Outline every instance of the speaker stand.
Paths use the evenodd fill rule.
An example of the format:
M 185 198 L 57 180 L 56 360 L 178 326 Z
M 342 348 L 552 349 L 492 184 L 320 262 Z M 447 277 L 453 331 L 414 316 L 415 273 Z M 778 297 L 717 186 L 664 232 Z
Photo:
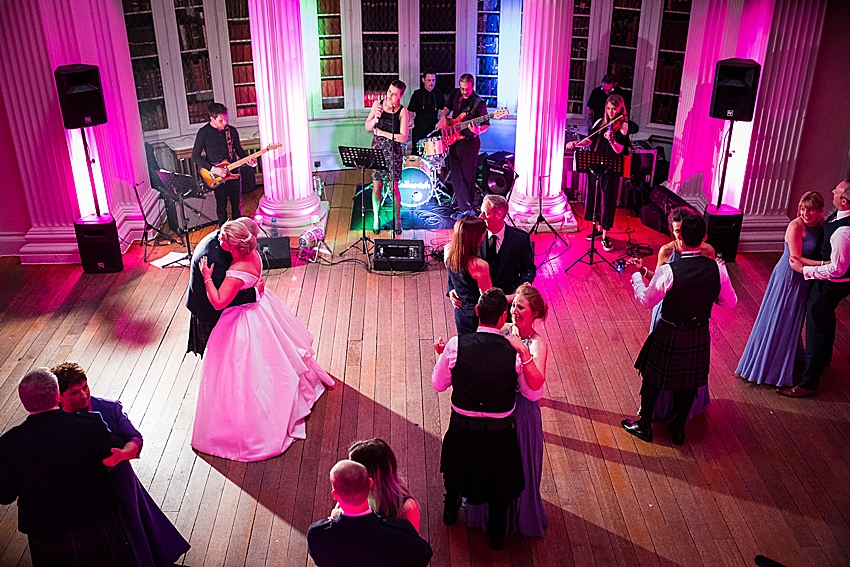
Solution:
M 728 167 L 728 160 L 730 156 L 730 149 L 732 133 L 734 124 L 734 120 L 729 120 L 729 128 L 724 150 L 724 159 L 719 189 L 717 204 L 718 211 L 722 205 L 722 199 L 725 185 L 725 181 Z

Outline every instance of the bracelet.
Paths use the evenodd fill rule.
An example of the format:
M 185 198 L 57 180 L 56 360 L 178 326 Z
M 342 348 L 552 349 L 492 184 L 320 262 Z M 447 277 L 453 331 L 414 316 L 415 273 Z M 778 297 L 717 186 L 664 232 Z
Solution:
M 826 262 L 822 260 L 821 262 L 821 266 L 825 265 L 824 262 Z
M 521 361 L 521 364 L 524 366 L 530 363 L 534 360 L 534 355 L 531 355 L 529 359 L 526 361 Z
M 204 282 L 205 284 L 213 280 L 211 279 L 213 278 L 207 278 L 209 279 L 205 279 Z

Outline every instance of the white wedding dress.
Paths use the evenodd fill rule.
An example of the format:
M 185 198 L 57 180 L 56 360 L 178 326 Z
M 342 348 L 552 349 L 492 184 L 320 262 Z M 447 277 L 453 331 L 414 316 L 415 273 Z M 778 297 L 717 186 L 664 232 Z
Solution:
M 191 446 L 201 452 L 238 461 L 258 461 L 278 455 L 285 451 L 294 439 L 306 438 L 305 419 L 326 386 L 333 386 L 333 379 L 314 361 L 313 336 L 308 330 L 273 292 L 267 290 L 256 303 L 226 308 L 211 334 L 202 363 L 200 385 Z M 254 286 L 260 277 L 244 272 L 229 269 L 227 276 L 242 279 L 244 289 Z

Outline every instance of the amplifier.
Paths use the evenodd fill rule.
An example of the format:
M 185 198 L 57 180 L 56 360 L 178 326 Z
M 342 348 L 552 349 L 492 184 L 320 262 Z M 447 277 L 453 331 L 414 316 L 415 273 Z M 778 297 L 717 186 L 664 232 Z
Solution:
M 381 271 L 408 271 L 415 272 L 422 271 L 425 265 L 424 246 L 424 240 L 390 239 L 375 239 L 374 250 L 373 269 Z
M 263 269 L 289 268 L 292 264 L 290 249 L 290 241 L 289 237 L 265 237 L 257 239 L 258 249 L 262 259 Z
M 657 150 L 653 149 L 633 149 L 629 152 L 632 158 L 631 163 L 631 179 L 647 183 L 649 187 L 652 187 L 654 182 L 657 159 Z

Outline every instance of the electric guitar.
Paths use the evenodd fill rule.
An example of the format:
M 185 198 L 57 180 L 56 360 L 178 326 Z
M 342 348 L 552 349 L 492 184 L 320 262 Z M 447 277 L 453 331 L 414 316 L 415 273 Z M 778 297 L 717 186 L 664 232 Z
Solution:
M 473 125 L 479 124 L 494 118 L 500 119 L 508 115 L 508 109 L 499 109 L 495 113 L 464 121 L 466 113 L 462 113 L 456 118 L 446 118 L 447 127 L 441 129 L 443 143 L 447 145 L 452 145 L 463 137 L 461 131 Z
M 235 162 L 231 163 L 227 160 L 223 160 L 215 165 L 218 167 L 224 168 L 227 173 L 223 176 L 219 176 L 204 168 L 200 168 L 200 174 L 205 184 L 211 189 L 216 187 L 222 183 L 239 177 L 233 171 L 250 161 L 268 152 L 282 147 L 282 144 L 272 144 Z

